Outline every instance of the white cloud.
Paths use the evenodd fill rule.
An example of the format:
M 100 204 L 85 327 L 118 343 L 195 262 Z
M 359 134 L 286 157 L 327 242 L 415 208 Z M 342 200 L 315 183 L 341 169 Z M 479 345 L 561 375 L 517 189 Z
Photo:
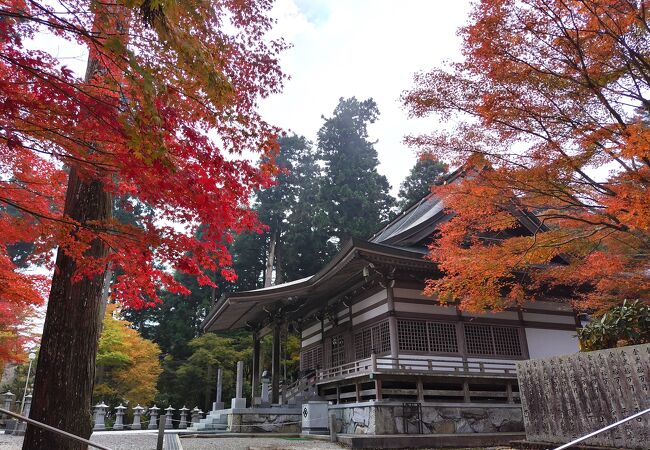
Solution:
M 466 23 L 470 5 L 469 1 L 417 0 L 396 1 L 386 0 L 278 0 L 273 11 L 278 23 L 274 34 L 282 36 L 294 46 L 283 55 L 281 60 L 283 68 L 291 77 L 282 93 L 265 100 L 262 104 L 262 110 L 268 121 L 314 140 L 322 122 L 321 115 L 330 116 L 340 97 L 375 98 L 381 113 L 380 119 L 370 129 L 371 138 L 375 139 L 380 161 L 380 172 L 387 176 L 395 192 L 415 161 L 415 154 L 401 142 L 404 135 L 431 130 L 437 125 L 430 120 L 408 120 L 399 100 L 401 93 L 412 86 L 413 73 L 442 65 L 444 60 L 458 58 L 461 43 L 455 32 L 458 28 Z

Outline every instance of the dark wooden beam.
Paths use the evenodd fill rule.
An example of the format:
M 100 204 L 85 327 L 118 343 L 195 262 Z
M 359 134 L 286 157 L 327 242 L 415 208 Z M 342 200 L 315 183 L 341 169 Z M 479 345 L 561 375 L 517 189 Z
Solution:
M 253 330 L 253 350 L 252 373 L 252 385 L 251 387 L 252 405 L 257 395 L 260 384 L 260 338 L 258 330 Z
M 281 322 L 278 319 L 273 325 L 272 359 L 272 394 L 271 403 L 275 404 L 279 403 L 280 359 L 280 348 L 281 326 Z

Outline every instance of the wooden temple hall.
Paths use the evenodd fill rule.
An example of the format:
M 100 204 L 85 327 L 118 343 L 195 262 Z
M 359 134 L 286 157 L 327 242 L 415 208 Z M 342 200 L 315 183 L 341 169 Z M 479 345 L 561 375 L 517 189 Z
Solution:
M 549 299 L 528 304 L 524 307 L 497 313 L 473 314 L 460 311 L 455 305 L 441 306 L 432 298 L 422 295 L 425 280 L 440 275 L 435 264 L 425 259 L 426 248 L 441 223 L 450 218 L 441 200 L 433 195 L 428 195 L 400 215 L 367 241 L 349 240 L 333 260 L 313 276 L 266 288 L 230 294 L 218 300 L 202 325 L 207 332 L 249 328 L 254 334 L 253 397 L 259 395 L 260 377 L 260 337 L 273 333 L 272 404 L 280 401 L 280 330 L 289 324 L 302 335 L 301 363 L 302 380 L 285 380 L 282 398 L 287 402 L 308 392 L 337 405 L 387 401 L 432 404 L 437 402 L 461 404 L 517 404 L 519 400 L 516 373 L 516 360 L 572 353 L 578 350 L 576 334 L 576 315 L 565 303 Z M 531 233 L 540 226 L 533 216 L 520 214 L 518 233 Z

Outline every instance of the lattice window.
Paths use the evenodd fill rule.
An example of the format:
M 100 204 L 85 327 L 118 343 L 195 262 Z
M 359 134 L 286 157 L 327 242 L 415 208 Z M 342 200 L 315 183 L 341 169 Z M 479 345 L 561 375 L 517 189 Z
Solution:
M 372 347 L 371 336 L 371 331 L 369 328 L 356 333 L 354 337 L 355 343 L 355 359 L 362 359 L 370 357 Z
M 467 350 L 468 354 L 475 355 L 490 355 L 494 354 L 493 342 L 491 330 L 491 326 L 487 325 L 469 324 L 465 324 L 464 331 L 465 329 L 465 337 Z
M 373 350 L 378 354 L 390 352 L 390 334 L 388 321 L 384 321 L 358 332 L 354 334 L 355 357 L 357 359 L 369 358 Z
M 322 346 L 318 345 L 309 349 L 301 351 L 301 370 L 305 371 L 308 370 L 319 369 L 322 365 Z
M 458 353 L 458 346 L 455 323 L 433 322 L 428 322 L 428 326 L 429 348 L 431 352 Z
M 343 335 L 332 336 L 331 347 L 331 366 L 334 367 L 341 365 L 345 363 L 345 341 Z
M 496 355 L 509 356 L 522 356 L 519 334 L 519 330 L 517 328 L 509 327 L 493 327 L 494 342 Z
M 390 352 L 390 333 L 388 321 L 384 321 L 377 325 L 372 327 L 372 341 L 373 347 L 376 353 L 379 354 Z
M 472 324 L 464 324 L 467 351 L 469 355 L 522 356 L 521 344 L 519 336 L 519 330 L 514 327 L 507 327 Z
M 398 322 L 398 341 L 400 350 L 409 351 L 428 352 L 427 323 L 422 321 L 400 320 Z

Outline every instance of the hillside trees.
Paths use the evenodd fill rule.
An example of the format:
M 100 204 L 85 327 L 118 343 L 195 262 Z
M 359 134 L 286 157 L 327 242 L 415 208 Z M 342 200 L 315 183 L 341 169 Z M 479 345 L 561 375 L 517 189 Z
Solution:
M 329 236 L 335 238 L 341 243 L 352 237 L 367 238 L 379 229 L 382 222 L 387 220 L 394 200 L 389 193 L 390 186 L 385 176 L 381 175 L 377 172 L 378 161 L 377 152 L 368 135 L 368 126 L 376 121 L 379 113 L 376 103 L 371 99 L 360 101 L 353 97 L 347 99 L 341 98 L 331 117 L 324 119 L 324 123 L 318 133 L 318 144 L 319 156 L 325 163 L 324 177 L 321 182 L 321 203 L 327 218 L 326 223 Z
M 430 282 L 427 291 L 459 299 L 467 309 L 502 308 L 559 288 L 570 289 L 583 300 L 582 306 L 603 309 L 628 299 L 647 298 L 650 291 L 650 130 L 647 125 L 650 111 L 650 70 L 648 4 L 623 0 L 581 0 L 558 2 L 531 0 L 483 0 L 476 3 L 468 26 L 461 29 L 464 61 L 417 75 L 414 87 L 403 95 L 405 103 L 414 117 L 434 115 L 450 120 L 446 129 L 407 139 L 424 153 L 442 155 L 451 164 L 464 166 L 472 175 L 436 190 L 456 214 L 446 225 L 430 255 L 447 274 L 442 280 Z M 534 212 L 541 222 L 535 235 L 499 239 L 500 233 L 516 227 L 513 210 Z M 480 236 L 497 236 L 488 242 Z
M 91 432 L 89 409 L 107 270 L 120 274 L 111 286 L 113 298 L 135 308 L 158 302 L 158 288 L 187 294 L 187 290 L 170 274 L 169 267 L 194 276 L 199 284 L 214 285 L 206 273 L 220 271 L 225 278 L 233 279 L 227 247 L 233 233 L 260 228 L 248 206 L 250 192 L 267 184 L 274 173 L 275 130 L 261 119 L 256 110 L 258 99 L 280 89 L 283 76 L 277 64 L 277 54 L 285 44 L 264 38 L 272 22 L 268 17 L 269 1 L 218 3 L 207 1 L 177 2 L 128 1 L 109 4 L 92 0 L 60 0 L 55 7 L 48 2 L 9 0 L 0 14 L 0 97 L 0 185 L 0 243 L 4 257 L 7 247 L 22 242 L 35 243 L 28 262 L 49 266 L 53 248 L 58 248 L 37 370 L 31 417 L 86 438 Z M 53 56 L 25 44 L 26 40 L 49 34 L 90 50 L 86 76 L 82 80 Z M 112 218 L 112 196 L 135 197 L 152 209 L 150 214 L 141 218 L 143 228 L 123 224 Z M 30 426 L 23 444 L 26 449 L 82 447 Z M 9 276 L 18 276 L 25 285 L 36 291 L 35 281 L 3 262 L 2 287 Z M 256 166 L 242 156 L 244 151 L 262 152 L 264 163 Z M 220 136 L 218 142 L 207 137 L 210 131 Z M 20 214 L 5 213 L 10 206 Z

